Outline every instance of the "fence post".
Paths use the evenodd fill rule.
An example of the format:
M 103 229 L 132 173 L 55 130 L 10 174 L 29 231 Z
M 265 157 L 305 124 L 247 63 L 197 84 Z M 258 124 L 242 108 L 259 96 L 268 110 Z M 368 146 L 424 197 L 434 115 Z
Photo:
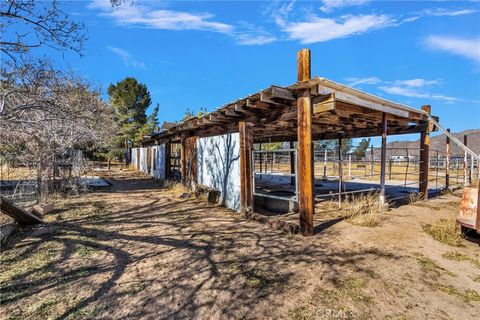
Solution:
M 429 171 L 429 153 L 430 139 L 431 123 L 429 120 L 427 123 L 427 127 L 420 135 L 420 162 L 419 166 L 420 170 L 419 177 L 419 191 L 420 195 L 423 200 L 428 200 L 428 193 Z M 431 113 L 431 109 L 430 105 L 422 105 L 421 109 L 429 114 Z
M 449 187 L 450 179 L 450 139 L 447 135 L 446 137 L 446 159 L 445 178 L 445 186 L 447 190 Z M 447 132 L 450 133 L 450 129 L 447 129 Z
M 374 171 L 374 148 L 372 144 L 371 149 L 371 155 L 370 172 L 370 178 L 372 179 Z
M 439 168 L 439 155 L 437 150 L 436 153 L 436 189 L 438 189 L 438 184 Z
M 390 157 L 389 162 L 389 180 L 392 180 L 392 160 Z
M 323 175 L 325 180 L 327 177 L 327 152 L 328 152 L 326 148 L 325 147 L 324 156 L 324 173 Z
M 467 186 L 468 182 L 468 155 L 466 151 L 464 151 L 464 186 Z M 467 135 L 464 135 L 464 145 L 467 146 Z
M 349 155 L 348 162 L 348 174 L 350 180 L 351 178 L 351 155 Z

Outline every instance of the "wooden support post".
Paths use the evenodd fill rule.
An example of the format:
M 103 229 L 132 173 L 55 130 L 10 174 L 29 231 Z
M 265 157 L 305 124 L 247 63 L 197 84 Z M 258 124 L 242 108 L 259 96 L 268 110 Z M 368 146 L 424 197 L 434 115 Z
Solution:
M 427 129 L 420 134 L 420 159 L 419 188 L 419 192 L 421 199 L 428 200 L 428 191 L 429 169 L 429 157 L 430 135 L 431 123 L 429 123 Z M 424 105 L 420 108 L 424 111 L 430 114 L 431 113 L 431 109 L 430 105 Z
M 297 81 L 300 82 L 307 81 L 311 79 L 311 65 L 310 50 L 308 49 L 302 49 L 298 51 L 297 56 Z
M 476 224 L 476 229 L 479 234 L 480 232 L 480 178 L 478 182 L 477 197 L 477 207 Z
M 386 156 L 387 134 L 388 127 L 387 120 L 387 115 L 384 111 L 384 113 L 382 113 L 382 129 L 381 150 L 381 162 L 380 183 L 380 201 L 382 205 L 385 203 L 385 186 L 386 164 Z
M 165 144 L 165 180 L 169 180 L 170 178 L 171 160 L 171 143 L 167 141 Z
M 297 141 L 298 181 L 298 195 L 300 222 L 300 232 L 304 235 L 313 235 L 314 193 L 313 149 L 312 140 L 312 109 L 310 92 L 307 88 L 298 92 L 297 105 L 297 113 L 298 137 Z M 298 52 L 297 58 L 298 66 L 298 82 L 310 80 L 310 51 L 307 49 L 303 49 Z
M 464 153 L 464 186 L 467 186 L 468 184 L 468 155 L 466 151 Z M 464 135 L 464 145 L 467 146 L 468 138 L 467 140 L 467 135 Z
M 240 121 L 239 124 L 240 146 L 240 178 L 241 190 L 240 194 L 241 198 L 241 212 L 246 214 L 253 209 L 254 200 L 253 195 L 252 181 L 254 178 L 252 174 L 252 166 L 253 166 L 251 153 L 253 148 L 253 125 L 244 121 Z
M 338 159 L 339 169 L 338 196 L 338 203 L 340 209 L 341 207 L 341 201 L 343 177 L 343 162 L 341 150 L 342 150 L 342 138 L 338 139 Z
M 264 172 L 263 171 L 262 169 L 263 165 L 263 153 L 259 153 L 259 169 L 260 173 Z M 259 151 L 263 150 L 262 149 L 262 143 L 259 143 Z M 260 180 L 262 179 L 262 175 L 261 173 L 260 176 Z
M 182 155 L 185 159 L 182 158 L 182 166 L 185 166 L 185 169 L 181 171 L 184 172 L 184 177 L 183 182 L 190 190 L 194 190 L 197 183 L 197 154 L 196 150 L 197 138 L 196 136 L 185 138 L 183 142 L 184 147 L 182 149 Z
M 137 153 L 136 151 L 137 161 L 137 171 L 141 170 L 140 169 L 140 148 L 138 148 L 136 149 Z
M 447 135 L 446 137 L 446 159 L 445 178 L 445 188 L 448 189 L 450 184 L 450 151 L 451 153 L 450 139 Z M 450 133 L 450 129 L 447 129 L 447 132 Z
M 181 181 L 184 186 L 187 186 L 187 154 L 186 137 L 182 137 L 181 141 L 180 152 L 180 167 Z
M 290 173 L 293 174 L 295 173 L 295 152 L 291 151 L 290 154 Z M 292 140 L 290 140 L 289 144 L 289 148 L 292 149 L 294 149 L 294 141 Z M 291 177 L 290 181 L 290 185 L 294 186 L 295 184 L 295 177 Z

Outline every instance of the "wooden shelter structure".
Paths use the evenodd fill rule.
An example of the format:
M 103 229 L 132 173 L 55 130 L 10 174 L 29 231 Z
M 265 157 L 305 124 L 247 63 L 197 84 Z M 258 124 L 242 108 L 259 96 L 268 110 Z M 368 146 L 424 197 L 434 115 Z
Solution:
M 198 138 L 215 136 L 233 133 L 240 133 L 240 210 L 245 213 L 254 209 L 254 181 L 252 152 L 254 143 L 271 142 L 296 142 L 296 165 L 292 165 L 292 172 L 296 168 L 298 210 L 300 214 L 300 231 L 305 235 L 313 234 L 314 188 L 313 141 L 320 140 L 382 136 L 381 171 L 380 183 L 382 196 L 385 189 L 385 158 L 386 140 L 388 135 L 420 133 L 421 137 L 420 156 L 421 167 L 419 181 L 420 193 L 427 198 L 428 179 L 429 132 L 437 129 L 430 119 L 430 105 L 423 106 L 420 110 L 375 96 L 321 77 L 311 77 L 310 49 L 302 49 L 297 54 L 298 72 L 297 82 L 287 87 L 271 86 L 254 94 L 227 104 L 203 116 L 189 118 L 143 141 L 143 145 L 154 144 L 166 144 L 165 158 L 168 164 L 172 143 L 181 143 L 181 175 L 183 183 L 190 185 L 195 182 L 196 176 L 195 143 Z M 169 177 L 168 166 L 166 166 L 165 178 Z

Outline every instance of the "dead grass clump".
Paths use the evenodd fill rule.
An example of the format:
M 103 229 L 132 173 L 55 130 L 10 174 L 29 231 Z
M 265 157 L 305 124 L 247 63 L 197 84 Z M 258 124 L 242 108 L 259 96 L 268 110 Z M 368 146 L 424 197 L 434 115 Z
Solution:
M 252 269 L 251 270 L 247 270 L 243 272 L 243 276 L 245 277 L 245 281 L 247 285 L 247 286 L 252 287 L 265 288 L 270 286 L 276 282 L 277 281 L 275 275 L 275 274 L 269 272 L 264 270 Z
M 291 319 L 296 320 L 310 320 L 315 319 L 316 316 L 314 311 L 307 305 L 303 305 L 305 306 L 296 307 L 288 311 L 288 315 Z
M 384 205 L 381 204 L 379 194 L 374 194 L 370 193 L 365 195 L 353 196 L 347 201 L 347 209 L 348 216 L 347 221 L 355 225 L 370 227 L 377 226 L 380 222 L 380 218 L 381 214 L 384 210 Z
M 464 247 L 462 240 L 461 232 L 459 227 L 454 220 L 450 220 L 442 219 L 439 225 L 432 225 L 428 224 L 423 226 L 424 232 L 428 234 L 433 238 L 438 241 L 451 246 L 458 247 Z
M 185 193 L 189 193 L 189 190 L 183 184 L 179 183 L 172 183 L 167 186 L 168 193 L 175 195 L 181 195 Z
M 409 194 L 408 199 L 409 204 L 413 204 L 423 200 L 423 193 L 415 192 Z

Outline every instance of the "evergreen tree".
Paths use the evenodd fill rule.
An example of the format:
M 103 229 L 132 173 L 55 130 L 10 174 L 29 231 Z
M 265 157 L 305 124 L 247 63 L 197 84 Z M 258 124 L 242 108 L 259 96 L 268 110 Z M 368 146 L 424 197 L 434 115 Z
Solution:
M 358 145 L 355 150 L 354 153 L 358 158 L 362 158 L 365 157 L 368 148 L 369 148 L 371 140 L 371 138 L 363 138 Z
M 141 84 L 134 77 L 128 77 L 123 80 L 115 84 L 111 84 L 108 88 L 109 99 L 111 105 L 115 111 L 117 122 L 119 126 L 118 142 L 126 145 L 127 141 L 131 141 L 133 145 L 144 130 L 147 123 L 147 117 L 145 112 L 151 103 L 151 99 L 150 94 L 145 84 Z

